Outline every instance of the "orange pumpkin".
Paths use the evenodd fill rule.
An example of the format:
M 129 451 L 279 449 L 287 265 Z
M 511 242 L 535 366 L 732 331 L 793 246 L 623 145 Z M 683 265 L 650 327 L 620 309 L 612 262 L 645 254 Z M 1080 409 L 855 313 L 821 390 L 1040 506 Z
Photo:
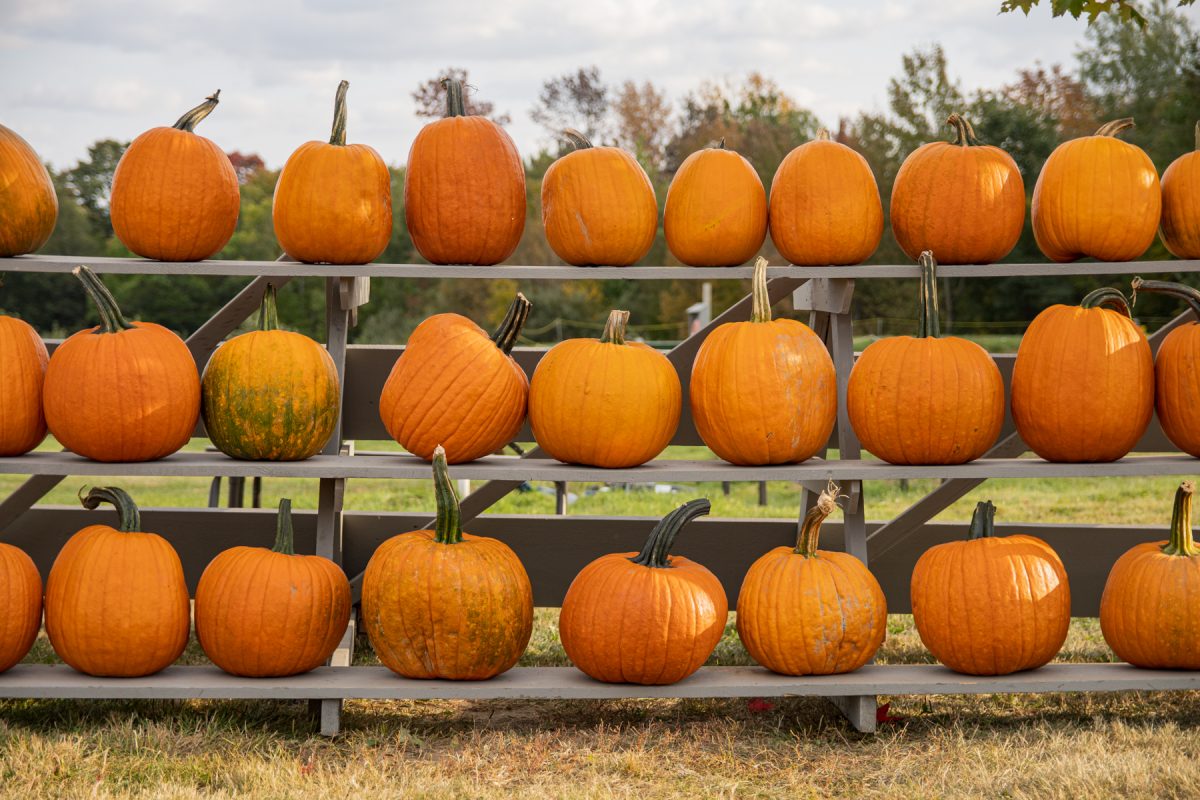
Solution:
M 837 384 L 833 362 L 823 342 L 807 325 L 792 319 L 772 320 L 766 277 L 767 260 L 760 257 L 755 264 L 753 279 L 753 309 L 750 321 L 725 323 L 713 330 L 700 346 L 691 371 L 689 397 L 693 421 L 703 441 L 721 458 L 738 465 L 786 464 L 807 460 L 827 444 L 837 415 Z
M 90 675 L 112 677 L 139 677 L 156 673 L 173 663 L 182 653 L 189 636 L 189 594 L 180 560 L 172 546 L 158 534 L 141 531 L 140 511 L 126 492 L 114 487 L 95 487 L 81 499 L 85 509 L 94 510 L 101 502 L 115 505 L 119 516 L 119 528 L 94 524 L 75 533 L 59 551 L 46 581 L 45 624 L 50 642 L 58 656 L 74 669 Z
M 883 230 L 883 210 L 876 180 L 865 158 L 844 144 L 831 140 L 828 131 L 820 129 L 815 140 L 796 147 L 780 163 L 771 185 L 769 219 L 771 238 L 781 255 L 794 265 L 853 265 L 868 259 L 879 246 Z
M 143 257 L 165 261 L 200 261 L 222 250 L 236 228 L 240 204 L 238 181 L 230 160 L 214 142 L 194 132 L 195 126 L 217 107 L 219 90 L 203 103 L 187 112 L 171 127 L 156 127 L 138 136 L 121 157 L 112 180 L 110 211 L 114 233 L 129 250 Z
M 0 124 L 0 257 L 12 257 L 36 251 L 46 242 L 54 230 L 58 211 L 57 195 L 48 171 L 30 145 L 14 131 Z
M 1176 447 L 1195 457 L 1200 457 L 1200 410 L 1194 400 L 1200 390 L 1200 327 L 1194 319 L 1173 328 L 1159 345 L 1154 362 L 1154 384 L 1155 406 L 1160 424 L 1165 435 Z M 1182 284 L 1142 279 L 1138 277 L 1133 280 L 1134 298 L 1140 292 L 1161 293 L 1171 295 L 1185 300 L 1200 320 L 1200 291 Z
M 578 131 L 567 129 L 563 134 L 575 149 L 552 164 L 544 175 L 541 189 L 542 217 L 547 241 L 560 259 L 575 266 L 626 266 L 634 264 L 649 252 L 656 234 L 658 210 L 653 187 L 644 170 L 632 155 L 616 147 L 593 147 L 590 141 Z
M 514 552 L 501 541 L 463 532 L 458 501 L 449 473 L 444 450 L 437 448 L 432 459 L 437 508 L 436 530 L 420 530 L 399 535 L 385 541 L 371 557 L 363 576 L 362 595 L 363 620 L 372 646 L 382 663 L 405 678 L 465 680 L 486 680 L 509 669 L 519 660 L 531 636 L 533 611 L 532 588 L 523 566 Z
M 694 673 L 709 657 L 722 637 L 728 614 L 727 598 L 720 582 L 706 567 L 684 557 L 668 555 L 676 536 L 685 524 L 710 510 L 709 500 L 697 499 L 684 504 L 663 518 L 655 527 L 640 553 L 610 553 L 591 562 L 574 578 L 563 600 L 558 629 L 563 647 L 573 664 L 591 678 L 604 682 L 661 685 L 676 683 Z
M 43 388 L 48 356 L 46 346 L 31 325 L 17 318 L 0 315 L 0 392 L 0 456 L 18 456 L 34 448 L 44 439 L 47 430 L 43 409 Z
M 684 264 L 691 266 L 731 266 L 743 264 L 757 253 L 765 238 L 767 223 L 766 194 L 758 174 L 746 159 L 734 151 L 726 149 L 723 138 L 716 146 L 695 152 L 686 158 L 675 173 L 666 196 L 663 224 L 666 241 L 671 253 Z
M 967 540 L 941 543 L 923 553 L 914 567 L 911 582 L 911 610 L 922 642 L 941 663 L 957 672 L 974 675 L 1001 675 L 1039 667 L 1050 661 L 1062 647 L 1068 631 L 1071 613 L 1069 582 L 1064 566 L 1055 551 L 1040 538 L 1021 534 L 1004 537 L 994 536 L 994 505 L 989 501 L 977 504 Z
M 172 454 L 189 441 L 199 415 L 200 383 L 196 365 L 185 343 L 176 334 L 157 324 L 126 321 L 111 294 L 97 276 L 84 265 L 73 270 L 99 311 L 102 325 L 80 331 L 61 343 L 48 362 L 44 386 L 44 409 L 48 428 L 63 446 L 84 457 L 98 461 L 125 462 L 154 460 Z
M 1038 246 L 1050 260 L 1067 263 L 1083 257 L 1092 257 L 1102 261 L 1129 261 L 1140 257 L 1153 242 L 1160 220 L 1162 197 L 1158 175 L 1152 161 L 1140 148 L 1117 139 L 1117 134 L 1134 125 L 1133 119 L 1122 119 L 1104 124 L 1094 136 L 1081 137 L 1059 145 L 1046 161 L 1036 182 L 1032 198 L 1033 230 Z
M 1195 127 L 1195 151 L 1180 156 L 1164 171 L 1161 182 L 1162 198 L 1161 227 L 1160 231 L 1163 242 L 1170 253 L 1180 259 L 1200 259 L 1200 120 Z
M 1123 458 L 1144 434 L 1154 410 L 1154 363 L 1146 337 L 1129 316 L 1129 305 L 1118 289 L 1106 288 L 1090 292 L 1078 306 L 1054 305 L 1042 311 L 1028 327 L 1019 345 L 1011 382 L 1012 417 L 1018 432 L 1030 449 L 1047 461 L 1070 462 L 1105 462 Z
M 415 329 L 385 382 L 379 401 L 380 416 L 390 435 L 411 453 L 430 461 L 439 444 L 445 447 L 449 464 L 471 461 L 498 451 L 515 438 L 525 420 L 530 380 L 510 354 L 532 305 L 520 292 L 492 337 L 468 318 L 452 313 L 439 314 L 426 319 Z
M 896 464 L 928 465 L 961 464 L 980 457 L 997 441 L 1004 419 L 1004 383 L 992 357 L 976 343 L 956 337 L 940 338 L 935 259 L 926 251 L 920 260 L 922 274 L 918 337 L 898 336 L 872 342 L 856 361 L 849 379 L 847 398 L 848 417 L 863 447 L 878 458 Z
M 609 468 L 634 467 L 652 459 L 664 450 L 677 430 L 681 408 L 681 385 L 676 371 L 666 357 L 646 344 L 624 340 L 629 311 L 612 311 L 600 339 L 570 339 L 553 346 L 538 363 L 530 385 L 529 418 L 535 439 L 546 452 L 560 461 Z
M 425 126 L 414 140 L 408 159 L 404 185 L 405 217 L 414 244 L 423 257 L 434 264 L 495 265 L 512 255 L 522 237 L 526 216 L 526 196 L 523 164 L 511 137 L 498 125 L 485 117 L 465 115 L 462 82 L 456 79 L 446 79 L 447 107 L 446 117 Z
M 336 94 L 332 134 L 328 142 L 310 141 L 300 146 L 288 159 L 280 173 L 274 192 L 272 212 L 275 234 L 282 248 L 293 259 L 304 262 L 340 264 L 363 264 L 371 262 L 387 248 L 392 232 L 391 177 L 386 165 L 374 149 L 364 144 L 346 145 L 346 96 L 348 81 L 341 81 Z
M 40 575 L 31 558 L 22 550 L 10 544 L 0 543 L 0 672 L 6 671 L 19 662 L 27 655 L 37 637 L 41 625 L 43 588 Z
M 1021 235 L 1025 213 L 1025 189 L 1019 170 L 1013 158 L 997 146 L 979 145 L 969 121 L 957 114 L 951 114 L 946 122 L 956 130 L 956 141 L 927 143 L 909 155 L 896 175 L 890 207 L 892 228 L 898 244 L 912 258 L 929 249 L 942 264 L 985 264 L 1003 259 L 1013 248 Z
M 347 628 L 351 607 L 350 583 L 339 566 L 324 557 L 294 553 L 290 499 L 280 500 L 274 548 L 239 546 L 223 551 L 206 567 L 197 586 L 195 598 L 195 632 L 204 651 L 217 666 L 234 675 L 253 677 L 279 677 L 305 673 L 325 663 L 337 647 Z

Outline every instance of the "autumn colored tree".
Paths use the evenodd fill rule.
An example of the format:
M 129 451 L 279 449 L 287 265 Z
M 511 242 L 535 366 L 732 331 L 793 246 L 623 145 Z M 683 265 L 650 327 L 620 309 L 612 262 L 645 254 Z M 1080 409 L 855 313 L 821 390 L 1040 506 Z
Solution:
M 545 80 L 537 101 L 530 111 L 530 118 L 542 127 L 553 141 L 559 141 L 561 131 L 566 128 L 577 129 L 598 145 L 608 134 L 609 92 L 601 77 L 599 68 L 594 65 Z
M 632 81 L 626 81 L 617 93 L 612 105 L 617 144 L 633 153 L 648 171 L 656 172 L 665 168 L 666 148 L 669 139 L 670 103 L 665 91 L 656 87 L 649 80 L 640 85 Z

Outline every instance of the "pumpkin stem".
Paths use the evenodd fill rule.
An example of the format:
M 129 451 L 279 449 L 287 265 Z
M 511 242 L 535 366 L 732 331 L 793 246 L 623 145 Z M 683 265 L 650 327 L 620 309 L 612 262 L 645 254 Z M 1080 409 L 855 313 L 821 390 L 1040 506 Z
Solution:
M 1127 129 L 1135 127 L 1134 118 L 1124 118 L 1111 121 L 1104 124 L 1097 130 L 1095 136 L 1102 136 L 1113 137 Z
M 818 548 L 820 528 L 822 523 L 833 511 L 837 507 L 836 502 L 838 497 L 839 487 L 830 479 L 825 490 L 820 493 L 816 505 L 808 511 L 802 522 L 794 552 L 805 557 L 816 557 Z
M 272 551 L 289 555 L 294 555 L 294 532 L 291 511 L 291 501 L 287 498 L 282 498 L 279 503 L 276 521 L 276 537 Z
M 101 319 L 101 326 L 97 333 L 117 333 L 135 327 L 124 318 L 114 298 L 102 281 L 87 265 L 79 265 L 71 271 L 82 283 L 86 292 L 99 312 Z
M 188 111 L 180 117 L 172 127 L 181 131 L 193 132 L 197 124 L 208 116 L 218 106 L 220 90 L 218 90 L 206 98 L 204 102 Z
M 1087 294 L 1080 303 L 1081 307 L 1087 309 L 1107 306 L 1111 309 L 1127 317 L 1131 318 L 1130 304 L 1121 291 L 1111 287 L 1102 287 Z
M 1160 548 L 1164 554 L 1190 557 L 1200 555 L 1200 549 L 1194 543 L 1191 525 L 1191 513 L 1192 497 L 1196 487 L 1192 481 L 1183 481 L 1176 492 L 1169 541 Z
M 759 256 L 756 260 L 753 268 L 752 281 L 752 307 L 751 322 L 770 322 L 772 319 L 770 298 L 768 293 L 766 272 L 768 263 L 766 258 Z
M 727 149 L 726 146 L 726 141 L 725 137 L 721 137 L 719 141 L 714 145 L 714 149 L 718 149 L 723 150 Z
M 816 134 L 815 139 L 819 141 L 827 141 L 831 140 L 831 135 L 828 129 L 824 128 L 819 128 Z
M 443 87 L 447 89 L 447 100 L 445 117 L 451 117 L 466 116 L 464 97 L 464 89 L 462 81 L 453 77 L 448 77 L 442 80 Z
M 94 510 L 103 502 L 112 504 L 117 510 L 119 517 L 119 524 L 118 529 L 122 532 L 141 532 L 140 512 L 137 506 L 128 493 L 118 487 L 92 487 L 85 496 L 82 487 L 78 496 L 84 508 Z
M 577 130 L 572 128 L 567 128 L 562 130 L 562 135 L 574 150 L 578 150 L 592 148 L 593 144 L 584 134 Z
M 434 450 L 433 465 L 436 505 L 435 541 L 444 544 L 455 544 L 461 542 L 463 533 L 461 521 L 459 502 L 454 485 L 450 477 L 444 448 L 440 445 Z
M 268 283 L 263 295 L 259 311 L 258 326 L 259 331 L 273 331 L 278 330 L 277 291 L 274 284 Z
M 1200 119 L 1196 123 L 1194 132 L 1195 140 L 1195 150 L 1200 152 Z
M 918 338 L 937 338 L 940 334 L 940 316 L 938 302 L 936 275 L 937 264 L 931 251 L 927 250 L 922 252 L 919 258 L 919 263 L 921 270 L 921 278 L 918 323 Z
M 1131 301 L 1135 303 L 1139 292 L 1159 293 L 1174 296 L 1187 302 L 1196 317 L 1200 320 L 1200 290 L 1180 283 L 1154 280 L 1145 280 L 1139 276 L 1133 279 Z
M 680 506 L 666 516 L 655 526 L 641 552 L 636 556 L 629 559 L 633 563 L 652 568 L 670 568 L 669 552 L 676 536 L 684 525 L 696 518 L 710 513 L 711 505 L 707 499 L 695 499 Z
M 343 147 L 346 143 L 346 132 L 347 118 L 346 97 L 349 85 L 347 80 L 342 80 L 339 84 L 335 97 L 334 119 L 329 144 Z
M 626 329 L 630 312 L 623 310 L 612 310 L 607 320 L 600 339 L 600 343 L 609 343 L 619 345 L 625 344 Z
M 994 524 L 995 506 L 990 500 L 979 502 L 975 508 L 969 529 L 968 540 L 986 538 L 994 536 Z
M 951 113 L 945 122 L 954 128 L 956 137 L 953 143 L 965 147 L 972 145 L 977 145 L 978 143 L 973 127 L 965 117 L 957 113 Z
M 498 348 L 506 355 L 510 353 L 515 344 L 531 310 L 532 304 L 522 293 L 518 292 L 501 323 L 491 338 Z

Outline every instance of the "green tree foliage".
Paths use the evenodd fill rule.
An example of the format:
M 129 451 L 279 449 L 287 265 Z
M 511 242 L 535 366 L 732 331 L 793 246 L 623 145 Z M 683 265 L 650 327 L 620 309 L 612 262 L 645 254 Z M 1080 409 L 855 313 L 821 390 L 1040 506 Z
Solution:
M 108 139 L 96 141 L 89 149 L 87 159 L 79 161 L 76 166 L 64 173 L 65 182 L 74 190 L 79 204 L 87 211 L 95 232 L 102 238 L 109 238 L 113 233 L 109 212 L 109 202 L 115 169 L 129 143 Z
M 1148 22 L 1141 9 L 1141 4 L 1126 0 L 1051 0 L 1050 5 L 1053 17 L 1060 17 L 1068 14 L 1076 19 L 1086 15 L 1088 22 L 1093 23 L 1100 19 L 1116 19 L 1123 23 L 1133 23 L 1138 26 L 1143 26 Z M 1019 10 L 1028 15 L 1033 8 L 1040 4 L 1041 0 L 1003 0 L 1000 9 L 1002 13 Z M 1178 0 L 1178 7 L 1192 5 L 1196 0 Z

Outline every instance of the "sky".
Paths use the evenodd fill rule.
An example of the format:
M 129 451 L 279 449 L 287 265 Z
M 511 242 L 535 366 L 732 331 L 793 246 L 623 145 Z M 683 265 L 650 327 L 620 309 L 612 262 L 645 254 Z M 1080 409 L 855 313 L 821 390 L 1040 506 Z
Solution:
M 1034 63 L 1072 65 L 1086 27 L 1083 21 L 1051 17 L 1049 10 L 998 15 L 1000 0 L 829 0 L 822 2 L 710 0 L 448 0 L 425 4 L 380 0 L 188 0 L 186 6 L 167 0 L 0 0 L 0 122 L 22 134 L 50 164 L 63 169 L 85 156 L 88 144 L 100 138 L 130 139 L 153 126 L 169 124 L 220 87 L 221 106 L 197 129 L 228 151 L 259 154 L 275 168 L 303 141 L 328 138 L 337 81 L 349 80 L 349 141 L 371 144 L 389 164 L 402 164 L 422 120 L 413 113 L 412 89 L 451 65 L 465 67 L 482 97 L 513 117 L 508 129 L 523 154 L 549 143 L 546 135 L 528 116 L 544 80 L 595 63 L 608 84 L 651 79 L 675 101 L 704 80 L 737 80 L 755 69 L 774 79 L 830 128 L 840 116 L 885 109 L 887 80 L 898 73 L 902 54 L 936 42 L 944 45 L 952 74 L 968 89 L 1000 86 Z M 1200 7 L 1185 12 L 1200 23 Z

